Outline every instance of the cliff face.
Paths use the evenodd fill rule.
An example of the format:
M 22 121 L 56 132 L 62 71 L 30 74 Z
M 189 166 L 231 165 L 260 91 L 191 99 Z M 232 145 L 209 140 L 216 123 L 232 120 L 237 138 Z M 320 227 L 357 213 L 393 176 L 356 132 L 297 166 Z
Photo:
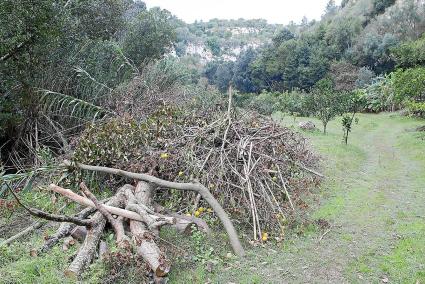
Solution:
M 179 57 L 191 56 L 199 58 L 200 62 L 205 63 L 215 60 L 231 61 L 235 61 L 240 53 L 250 48 L 256 49 L 265 44 L 270 43 L 273 36 L 282 26 L 269 24 L 264 20 L 219 20 L 215 19 L 208 22 L 202 22 L 189 24 L 177 30 L 178 42 L 176 46 L 175 55 Z

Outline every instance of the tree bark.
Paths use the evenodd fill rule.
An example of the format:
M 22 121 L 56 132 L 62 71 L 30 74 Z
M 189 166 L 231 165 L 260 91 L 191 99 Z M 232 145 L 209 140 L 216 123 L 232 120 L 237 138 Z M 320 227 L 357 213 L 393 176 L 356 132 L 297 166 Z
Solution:
M 133 235 L 133 240 L 137 247 L 136 252 L 141 255 L 151 268 L 156 276 L 160 277 L 164 277 L 169 273 L 170 269 L 170 265 L 168 261 L 157 246 L 154 241 L 154 237 L 150 231 L 147 228 L 144 223 L 134 220 L 130 220 L 130 230 Z M 153 193 L 153 189 L 151 185 L 145 182 L 140 181 L 137 185 L 135 190 L 134 195 L 137 201 L 149 207 L 153 206 L 152 205 Z M 126 205 L 128 206 L 132 204 Z
M 46 252 L 49 250 L 63 238 L 71 234 L 71 233 L 76 227 L 76 225 L 72 223 L 62 223 L 59 227 L 55 234 L 48 238 L 42 247 L 38 250 L 38 254 Z M 75 217 L 82 218 L 86 218 L 95 210 L 92 208 L 86 208 L 76 215 L 75 216 Z
M 103 215 L 99 212 L 97 212 L 92 219 L 94 225 L 88 230 L 87 235 L 85 239 L 76 256 L 68 268 L 64 273 L 68 278 L 77 279 L 82 273 L 87 266 L 91 263 L 94 258 L 97 246 L 103 233 L 106 224 L 106 220 Z

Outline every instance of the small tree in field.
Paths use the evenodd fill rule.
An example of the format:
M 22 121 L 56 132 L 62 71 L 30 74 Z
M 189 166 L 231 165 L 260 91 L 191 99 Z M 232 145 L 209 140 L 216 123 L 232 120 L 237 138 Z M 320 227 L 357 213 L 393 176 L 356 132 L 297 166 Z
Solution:
M 343 115 L 342 119 L 343 133 L 343 139 L 346 145 L 348 144 L 348 138 L 350 131 L 351 133 L 352 125 L 353 121 L 355 121 L 355 115 L 364 108 L 365 104 L 365 91 L 360 89 L 347 93 L 346 92 L 345 101 L 345 110 L 347 113 Z
M 305 113 L 304 104 L 304 96 L 301 92 L 297 90 L 293 90 L 293 91 L 284 93 L 279 97 L 280 101 L 280 106 L 281 110 L 290 114 L 293 118 L 295 124 L 296 118 L 296 117 L 301 115 Z
M 340 93 L 334 90 L 333 81 L 329 78 L 324 78 L 316 83 L 314 88 L 310 96 L 309 101 L 309 107 L 312 114 L 316 117 L 322 121 L 324 135 L 326 132 L 328 122 L 335 118 L 339 114 L 342 112 L 342 106 L 343 102 L 342 97 Z

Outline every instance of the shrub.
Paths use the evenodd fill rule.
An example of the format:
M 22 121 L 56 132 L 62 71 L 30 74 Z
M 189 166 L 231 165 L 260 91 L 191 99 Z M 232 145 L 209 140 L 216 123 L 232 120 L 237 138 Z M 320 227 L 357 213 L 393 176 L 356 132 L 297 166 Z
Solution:
M 425 117 L 425 102 L 417 102 L 409 100 L 410 101 L 406 101 L 405 105 L 410 115 L 418 116 L 421 117 Z
M 422 101 L 425 97 L 425 67 L 419 67 L 415 68 L 404 69 L 399 69 L 391 73 L 391 82 L 394 90 L 395 98 L 397 102 L 401 103 L 407 99 L 411 100 Z
M 308 110 L 306 107 L 306 94 L 301 92 L 297 90 L 296 90 L 289 92 L 285 92 L 281 95 L 279 97 L 279 101 L 280 105 L 279 106 L 281 111 L 288 113 L 294 117 L 294 118 L 299 115 L 306 116 L 308 115 Z
M 252 100 L 249 105 L 249 108 L 256 111 L 261 114 L 266 115 L 270 115 L 274 112 L 279 110 L 279 94 L 277 93 L 273 93 L 263 92 Z
M 396 107 L 394 99 L 394 95 L 393 88 L 389 79 L 389 77 L 377 77 L 373 83 L 368 86 L 365 90 L 365 110 L 371 112 L 378 112 L 383 111 L 394 110 Z
M 131 161 L 140 161 L 146 154 L 151 146 L 162 146 L 161 141 L 171 135 L 168 130 L 173 127 L 181 124 L 177 111 L 172 108 L 164 107 L 142 122 L 139 122 L 132 118 L 127 117 L 121 118 L 114 118 L 89 126 L 82 134 L 75 149 L 74 156 L 75 161 L 88 164 L 118 167 Z

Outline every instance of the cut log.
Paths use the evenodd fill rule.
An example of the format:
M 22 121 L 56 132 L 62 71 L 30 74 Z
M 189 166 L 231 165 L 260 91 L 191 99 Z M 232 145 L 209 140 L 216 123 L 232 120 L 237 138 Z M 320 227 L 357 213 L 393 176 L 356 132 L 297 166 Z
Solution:
M 148 231 L 145 225 L 141 222 L 130 220 L 130 229 L 133 235 L 133 240 L 136 246 L 136 250 L 137 254 L 141 256 L 146 262 L 153 271 L 156 276 L 160 277 L 164 277 L 169 273 L 170 269 L 170 265 L 154 241 L 154 237 L 152 233 Z
M 70 235 L 75 239 L 79 241 L 84 241 L 84 240 L 87 235 L 87 228 L 82 226 L 76 226 L 72 231 Z
M 65 238 L 63 244 L 62 249 L 63 251 L 67 251 L 69 248 L 75 244 L 75 239 L 71 236 L 69 236 Z
M 188 216 L 175 213 L 158 204 L 154 204 L 155 212 L 156 212 L 176 218 L 176 224 L 171 226 L 181 233 L 190 234 L 192 230 L 192 225 L 194 224 L 200 230 L 209 235 L 211 231 L 208 225 L 203 219 L 192 216 Z
M 107 243 L 103 241 L 100 241 L 99 248 L 99 258 L 102 260 L 106 259 L 105 258 L 109 253 L 109 249 Z
M 170 263 L 162 253 L 154 241 L 154 235 L 149 231 L 144 223 L 133 220 L 130 220 L 130 230 L 133 235 L 133 240 L 136 245 L 136 250 L 139 255 L 146 261 L 154 273 L 158 277 L 164 277 L 169 273 L 170 269 Z M 153 189 L 151 185 L 145 182 L 140 181 L 136 187 L 134 195 L 137 201 L 141 203 L 150 208 L 151 208 L 152 204 L 152 199 Z M 129 204 L 130 206 L 135 204 Z
M 87 231 L 87 235 L 85 239 L 76 256 L 69 267 L 64 273 L 66 277 L 77 280 L 87 266 L 91 263 L 93 259 L 99 242 L 103 232 L 106 224 L 106 220 L 100 212 L 96 212 L 92 219 L 94 225 Z
M 200 228 L 193 222 L 182 219 L 177 219 L 177 220 L 176 224 L 171 226 L 171 227 L 175 229 L 180 233 L 187 235 L 191 235 L 193 230 L 193 226 L 197 226 L 195 227 Z

